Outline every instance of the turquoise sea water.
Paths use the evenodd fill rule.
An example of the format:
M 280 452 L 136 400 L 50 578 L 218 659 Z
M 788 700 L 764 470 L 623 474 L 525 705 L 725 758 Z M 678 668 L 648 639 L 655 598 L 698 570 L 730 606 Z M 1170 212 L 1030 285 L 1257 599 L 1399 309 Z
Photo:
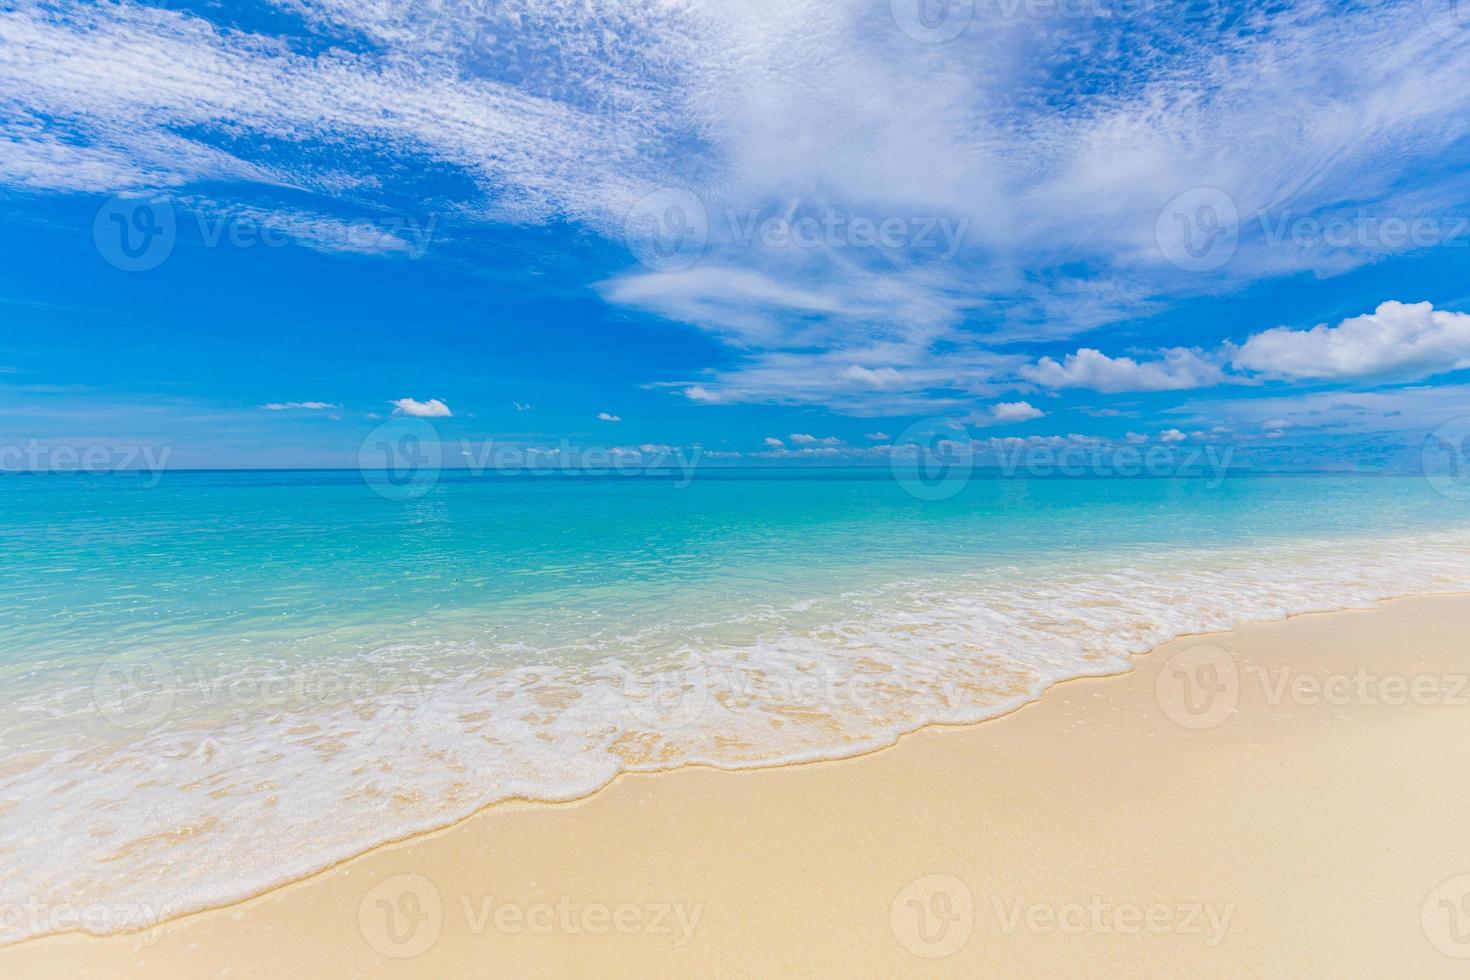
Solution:
M 408 496 L 354 471 L 0 476 L 0 908 L 101 907 L 89 928 L 105 932 L 249 894 L 403 834 L 434 827 L 508 795 L 561 800 L 593 790 L 622 769 L 657 769 L 694 761 L 742 767 L 862 752 L 928 722 L 977 720 L 1006 710 L 1061 678 L 1127 669 L 1126 656 L 1176 636 L 1299 611 L 1362 605 L 1393 594 L 1470 589 L 1470 504 L 1418 478 L 1309 476 L 1212 479 L 1027 479 L 976 474 L 945 499 L 929 500 L 887 470 L 701 469 L 694 474 L 486 476 L 449 471 Z M 0 940 L 59 927 L 45 913 L 5 917 Z

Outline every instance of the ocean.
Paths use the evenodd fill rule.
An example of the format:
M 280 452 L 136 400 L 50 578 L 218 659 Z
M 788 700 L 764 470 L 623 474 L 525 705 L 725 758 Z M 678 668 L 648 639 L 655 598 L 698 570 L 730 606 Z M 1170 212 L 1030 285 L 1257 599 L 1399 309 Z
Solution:
M 883 468 L 717 468 L 689 471 L 488 474 L 445 470 L 411 488 L 359 471 L 0 475 L 0 942 L 69 927 L 111 932 L 251 895 L 384 842 L 447 824 L 499 799 L 576 799 L 624 772 L 699 763 L 732 768 L 841 757 L 880 747 L 925 724 L 974 722 L 1013 709 L 1062 679 L 1127 671 L 1129 657 L 1174 637 L 1307 611 L 1369 606 L 1382 597 L 1470 589 L 1470 502 L 1419 477 L 1031 478 L 978 471 L 940 492 Z

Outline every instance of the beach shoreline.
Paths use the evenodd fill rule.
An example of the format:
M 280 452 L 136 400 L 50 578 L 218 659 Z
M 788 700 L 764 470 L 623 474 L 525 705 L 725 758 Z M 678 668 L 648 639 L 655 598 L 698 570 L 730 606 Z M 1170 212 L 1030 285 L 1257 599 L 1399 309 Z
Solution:
M 1250 963 L 1266 973 L 1320 968 L 1418 965 L 1422 976 L 1463 968 L 1454 929 L 1432 936 L 1433 895 L 1470 872 L 1470 846 L 1447 835 L 1442 814 L 1464 814 L 1470 791 L 1450 784 L 1469 758 L 1470 690 L 1453 690 L 1470 665 L 1453 640 L 1470 624 L 1470 596 L 1444 595 L 1389 599 L 1378 609 L 1306 614 L 1231 631 L 1181 637 L 1133 660 L 1130 672 L 1058 682 L 1012 712 L 971 725 L 927 725 L 882 748 L 843 759 L 739 770 L 694 766 L 652 773 L 627 772 L 577 802 L 497 802 L 447 827 L 391 843 L 241 902 L 165 920 L 149 930 L 101 937 L 71 933 L 34 938 L 0 949 L 0 967 L 25 976 L 73 975 L 87 969 L 175 976 L 225 962 L 247 975 L 318 970 L 321 950 L 341 955 L 342 975 L 409 975 L 446 970 L 476 973 L 479 953 L 494 948 L 497 968 L 486 973 L 607 971 L 602 955 L 629 972 L 720 972 L 720 965 L 823 972 L 820 949 L 836 969 L 1025 972 L 1130 962 L 1161 968 Z M 1413 930 L 1384 927 L 1381 943 L 1357 929 L 1338 959 L 1301 960 L 1310 943 L 1283 938 L 1262 916 L 1286 895 L 1312 892 L 1299 881 L 1263 894 L 1228 874 L 1220 848 L 1265 875 L 1282 864 L 1279 839 L 1246 846 L 1238 818 L 1259 825 L 1269 811 L 1318 819 L 1321 837 L 1341 845 L 1396 816 L 1394 842 L 1418 854 L 1433 844 L 1452 854 L 1414 909 Z M 1199 819 L 1198 863 L 1140 859 L 1143 829 L 1170 856 L 1184 843 L 1144 803 L 1171 814 L 1184 793 L 1214 806 Z M 1147 889 L 1118 876 L 1086 829 L 1114 842 Z M 1390 900 L 1359 887 L 1357 896 L 1317 897 L 1328 915 Z M 1394 786 L 1431 804 L 1422 812 L 1380 812 Z M 1217 772 L 1213 786 L 1178 774 L 1202 766 Z M 262 933 L 273 937 L 269 950 L 246 952 Z M 813 881 L 826 880 L 832 898 L 812 896 Z M 1105 795 L 1126 786 L 1136 807 Z M 1429 787 L 1425 765 L 1448 775 Z M 1352 764 L 1363 779 L 1342 778 Z

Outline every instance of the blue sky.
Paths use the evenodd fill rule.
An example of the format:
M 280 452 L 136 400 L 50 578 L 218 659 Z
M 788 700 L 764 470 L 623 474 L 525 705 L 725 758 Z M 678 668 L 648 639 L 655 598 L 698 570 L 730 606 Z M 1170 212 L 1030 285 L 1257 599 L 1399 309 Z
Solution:
M 917 419 L 954 418 L 976 438 L 1095 445 L 1229 445 L 1258 467 L 1412 469 L 1427 432 L 1470 413 L 1470 15 L 1453 3 L 1239 5 L 1148 0 L 962 0 L 920 8 L 915 0 L 538 4 L 450 0 L 408 5 L 355 1 L 20 3 L 0 11 L 0 445 L 169 446 L 172 466 L 353 466 L 367 434 L 393 416 L 427 416 L 444 438 L 525 446 L 678 447 L 730 462 L 882 462 Z

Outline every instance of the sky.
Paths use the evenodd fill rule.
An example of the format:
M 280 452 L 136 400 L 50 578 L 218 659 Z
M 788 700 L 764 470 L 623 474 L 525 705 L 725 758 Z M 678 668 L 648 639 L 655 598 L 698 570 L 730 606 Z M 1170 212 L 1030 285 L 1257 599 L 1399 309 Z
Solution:
M 90 3 L 13 0 L 0 9 L 0 468 L 47 468 L 59 449 L 166 449 L 172 467 L 354 466 L 380 426 L 418 419 L 448 443 L 655 455 L 679 451 L 726 463 L 881 463 L 936 425 L 965 437 L 978 460 L 1001 444 L 1227 448 L 1258 469 L 1413 470 L 1429 433 L 1470 431 L 1470 6 L 1463 2 L 1238 4 L 1201 0 L 590 0 L 554 4 L 487 0 L 163 0 Z

